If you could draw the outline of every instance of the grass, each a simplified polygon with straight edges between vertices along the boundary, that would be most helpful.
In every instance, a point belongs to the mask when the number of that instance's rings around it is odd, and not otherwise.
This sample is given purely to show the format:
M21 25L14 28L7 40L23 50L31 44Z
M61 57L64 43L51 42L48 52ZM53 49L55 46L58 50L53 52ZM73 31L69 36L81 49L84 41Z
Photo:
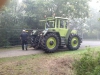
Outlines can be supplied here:
M21 49L21 46L14 46L16 47L11 46L13 47L9 47L3 48L5 47L0 48L0 51L10 50Z
M48 54L44 54L28 55L24 56L12 57L4 58L0 58L0 75L73 75L74 72L72 64L74 62L74 58L77 58L85 52L92 51L99 51L100 49L100 47L90 48L91 47L86 47L86 49L84 49L73 51L59 51L55 53Z

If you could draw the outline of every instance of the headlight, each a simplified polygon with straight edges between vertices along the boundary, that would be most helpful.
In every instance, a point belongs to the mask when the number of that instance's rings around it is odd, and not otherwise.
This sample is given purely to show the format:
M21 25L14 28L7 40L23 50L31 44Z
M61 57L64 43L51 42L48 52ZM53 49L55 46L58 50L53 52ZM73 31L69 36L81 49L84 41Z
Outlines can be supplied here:
M41 33L40 35L42 36L44 34Z

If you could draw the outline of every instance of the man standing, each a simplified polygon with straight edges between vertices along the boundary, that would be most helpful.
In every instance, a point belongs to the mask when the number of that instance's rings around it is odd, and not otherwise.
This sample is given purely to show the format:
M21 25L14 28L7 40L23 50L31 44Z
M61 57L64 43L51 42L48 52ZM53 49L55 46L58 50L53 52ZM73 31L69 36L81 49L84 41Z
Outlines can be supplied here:
M27 51L27 46L28 34L27 35L26 30L23 30L20 36L20 37L22 44L22 50L24 50L24 46Z

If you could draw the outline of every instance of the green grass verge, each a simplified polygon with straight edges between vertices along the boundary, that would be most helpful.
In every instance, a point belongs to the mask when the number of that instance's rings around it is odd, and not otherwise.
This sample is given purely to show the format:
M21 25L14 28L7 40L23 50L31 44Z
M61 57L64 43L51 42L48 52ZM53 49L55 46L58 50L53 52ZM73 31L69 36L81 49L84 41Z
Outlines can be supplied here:
M100 49L100 47L93 47L95 48L85 47L87 48L73 51L59 51L54 53L46 54L47 53L41 54L29 55L14 57L0 58L0 75L73 75L74 72L73 69L72 63L74 62L74 58L76 58L81 57L79 56L85 53L85 52L92 51L90 52L95 51L99 51Z
M0 51L10 50L21 49L21 46L14 46L16 47L12 47L0 48Z
M72 51L64 51L66 50L62 51L64 50L53 53L49 53L45 54L47 53L42 54L28 55L21 56L13 57L0 58L0 62L8 61L15 60L21 60L33 58L45 57L43 56L48 57L56 57L54 58L59 57L63 57L67 55L74 56L72 55L76 55L76 56L89 51L99 51L100 49L100 47L95 47L89 48L91 47L86 47L85 49L81 49ZM15 48L9 48L13 50ZM18 49L18 48L17 47L17 49Z

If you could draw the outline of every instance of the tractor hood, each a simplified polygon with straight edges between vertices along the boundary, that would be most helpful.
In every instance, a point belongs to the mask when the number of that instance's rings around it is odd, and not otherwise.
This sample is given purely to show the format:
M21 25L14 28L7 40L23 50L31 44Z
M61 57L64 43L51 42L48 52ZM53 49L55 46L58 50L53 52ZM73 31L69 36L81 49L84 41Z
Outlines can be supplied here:
M44 29L46 30L42 29L40 30L33 30L31 33L31 35L45 35L48 31L48 29Z
M40 30L33 30L31 33L31 35L36 35L41 34L43 30L42 29Z

